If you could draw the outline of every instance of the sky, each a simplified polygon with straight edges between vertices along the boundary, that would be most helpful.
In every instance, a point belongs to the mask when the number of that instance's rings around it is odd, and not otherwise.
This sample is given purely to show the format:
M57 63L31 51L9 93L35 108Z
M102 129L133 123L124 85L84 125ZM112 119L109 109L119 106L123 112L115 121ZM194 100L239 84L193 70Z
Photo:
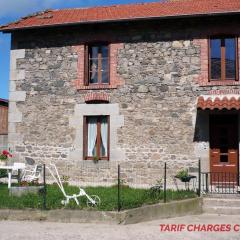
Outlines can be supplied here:
M0 0L0 26L10 22L18 19L29 14L47 9L59 9L66 8L83 7L102 6L118 4L123 4L141 2L152 2L155 0ZM9 56L10 52L10 46L11 38L10 34L4 34L0 33L0 98L8 99L8 94L9 72L9 65L10 60Z

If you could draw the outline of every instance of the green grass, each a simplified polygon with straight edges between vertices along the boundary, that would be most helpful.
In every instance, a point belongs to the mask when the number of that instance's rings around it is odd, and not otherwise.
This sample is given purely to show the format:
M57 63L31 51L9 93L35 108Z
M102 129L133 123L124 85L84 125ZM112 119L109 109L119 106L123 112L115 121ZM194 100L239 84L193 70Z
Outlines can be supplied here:
M163 192L155 194L150 194L149 190L143 189L138 189L127 187L121 187L121 201L122 209L126 209L135 208L144 205L157 203L163 201ZM43 205L43 199L42 195L35 194L31 194L25 195L21 197L15 197L9 196L8 190L6 184L0 184L0 208L22 209L27 208L41 209ZM117 210L117 189L116 185L111 187L88 187L84 188L88 195L98 195L101 200L101 205L95 209L100 210L110 211ZM87 208L86 199L84 196L79 198L80 206L76 205L75 201L71 201L65 208L61 203L64 198L62 193L56 185L47 185L47 209L58 209L62 208L73 209L80 209ZM196 197L196 193L192 191L175 191L167 190L167 201L187 199ZM68 194L78 193L80 188L73 186L65 186L65 189Z

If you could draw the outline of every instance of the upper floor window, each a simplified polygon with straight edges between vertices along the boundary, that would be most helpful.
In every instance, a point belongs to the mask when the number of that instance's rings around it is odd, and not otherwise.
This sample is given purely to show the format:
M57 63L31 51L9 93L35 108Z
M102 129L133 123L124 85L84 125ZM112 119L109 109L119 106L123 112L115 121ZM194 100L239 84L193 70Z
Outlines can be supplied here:
M108 160L109 158L109 116L87 116L85 117L84 118L84 153L84 157L85 159L96 160L94 159L101 160Z
M210 38L210 49L209 53L210 61L209 60L210 66L210 80L223 80L221 81L228 80L238 80L237 54L237 39L234 37L218 37L214 38Z
M85 72L86 72L85 76L86 80L86 85L99 84L109 84L109 46L106 44L95 44L87 46L86 47L86 67Z

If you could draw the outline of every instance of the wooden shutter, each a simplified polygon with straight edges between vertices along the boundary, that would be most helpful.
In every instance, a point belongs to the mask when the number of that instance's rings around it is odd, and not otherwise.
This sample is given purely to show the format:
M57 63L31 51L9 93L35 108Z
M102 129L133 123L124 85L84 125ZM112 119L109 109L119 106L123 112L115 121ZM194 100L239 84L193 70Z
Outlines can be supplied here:
M87 85L85 86L89 85L89 49L88 45L85 45L84 61L84 85Z
M88 131L87 126L88 128L87 122L87 118L85 115L83 118L83 159L86 160L87 158L88 153L87 150L88 140L88 136L87 138Z
M4 135L7 134L8 134L8 107L4 106L0 106L0 134Z

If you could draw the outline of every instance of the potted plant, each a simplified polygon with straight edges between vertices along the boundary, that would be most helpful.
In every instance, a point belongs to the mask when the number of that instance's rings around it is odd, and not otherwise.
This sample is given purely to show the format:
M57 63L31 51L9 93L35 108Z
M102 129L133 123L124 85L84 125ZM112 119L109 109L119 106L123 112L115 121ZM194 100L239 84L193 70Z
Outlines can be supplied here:
M0 165L5 165L9 158L13 157L12 156L7 150L3 150L1 154L0 155Z
M195 176L189 175L188 170L184 169L183 169L179 171L175 177L181 180L181 181L186 183L187 182L191 182L189 181L193 178L195 178Z
M161 192L163 188L163 184L162 179L158 179L160 180L157 180L155 185L150 188L149 193L150 197L154 198L159 197Z
M98 156L94 156L93 159L94 163L98 163L99 159Z

